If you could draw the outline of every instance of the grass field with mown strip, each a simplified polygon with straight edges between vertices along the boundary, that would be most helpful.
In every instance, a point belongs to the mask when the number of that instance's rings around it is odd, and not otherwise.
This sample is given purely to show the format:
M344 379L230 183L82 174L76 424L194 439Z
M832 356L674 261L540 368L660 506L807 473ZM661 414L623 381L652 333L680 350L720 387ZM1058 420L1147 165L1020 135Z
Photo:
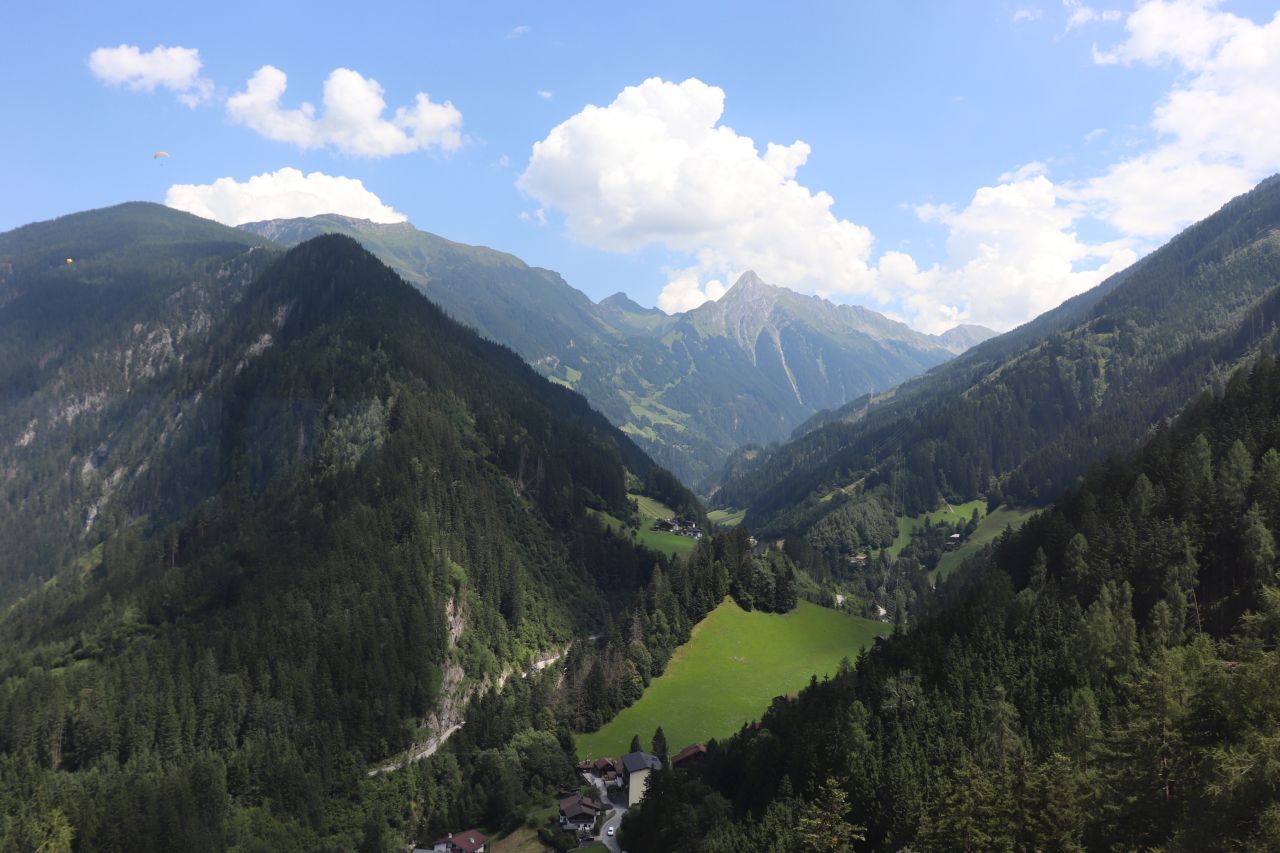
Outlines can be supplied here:
M812 674L821 678L835 672L842 658L856 659L858 652L890 628L882 623L863 619L801 601L795 610L784 615L744 611L731 601L724 602L695 627L690 641L678 649L662 675L651 683L641 698L596 732L576 736L579 759L624 755L633 735L638 734L647 749L655 729L662 725L672 754L689 744L732 735L745 723L759 718L775 696L797 692L808 684Z
M886 549L891 557L896 559L913 534L924 526L926 517L934 525L944 521L953 524L960 522L968 523L975 508L981 518L986 512L986 502L981 500L974 500L961 504L957 504L948 509L945 505L937 510L911 517L898 517L898 534L894 542Z
M961 565L964 560L998 538L1007 528L1019 526L1038 510L1028 508L1012 508L1002 504L995 511L984 517L975 531L958 549L943 554L931 577L935 581L944 578Z
M746 509L721 509L708 512L708 519L713 523L729 527L735 527L742 523L745 516Z

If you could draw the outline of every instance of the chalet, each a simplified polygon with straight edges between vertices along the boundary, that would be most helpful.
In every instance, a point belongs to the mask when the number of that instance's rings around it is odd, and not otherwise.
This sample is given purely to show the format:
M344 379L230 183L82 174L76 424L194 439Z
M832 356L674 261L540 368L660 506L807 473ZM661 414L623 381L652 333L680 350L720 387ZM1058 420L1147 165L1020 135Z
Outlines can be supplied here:
M430 849L433 853L486 853L489 849L488 843L489 839L477 830L472 829L464 832L448 834L445 838L436 841ZM425 848L415 848L414 853L426 853Z
M643 752L634 752L622 757L623 773L623 786L627 793L627 804L630 808L644 798L647 779L650 772L662 769L662 761L653 755Z
M705 763L707 751L705 744L696 743L687 746L671 757L670 762L673 769L688 770Z
M599 778L606 786L617 787L621 785L620 764L618 760L610 758L598 758L591 761L583 761L578 766L578 770L584 774L592 774Z
M605 812L605 805L599 800L578 794L559 800L559 823L562 828L571 832L582 832L591 830L594 826L597 816Z
M954 550L960 546L962 542L962 534L956 533L949 536L944 545L944 550Z
M859 553L851 556L849 559L850 563L860 566L864 566L868 563L869 557L867 553Z
M672 520L666 519L660 519L652 525L652 530L663 532L671 532L677 530L678 528L677 524Z

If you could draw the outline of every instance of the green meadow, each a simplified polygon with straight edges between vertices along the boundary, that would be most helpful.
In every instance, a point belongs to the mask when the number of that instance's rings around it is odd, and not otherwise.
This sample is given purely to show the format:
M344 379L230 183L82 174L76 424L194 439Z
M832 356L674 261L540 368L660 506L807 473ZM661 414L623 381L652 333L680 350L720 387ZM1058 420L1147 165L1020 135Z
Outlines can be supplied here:
M966 503L943 507L934 511L910 517L898 517L898 534L895 540L887 550L891 557L897 558L916 531L924 527L926 518L934 525L944 521L948 523L968 522L976 508L981 518L986 512L986 502L981 500L974 500Z
M697 543L694 539L676 534L652 530L653 524L656 520L670 518L675 514L669 507L647 496L631 493L629 497L637 501L641 518L640 528L627 526L614 516L603 512L592 511L611 528L627 535L635 537L640 543L652 549L671 556L692 551Z
M1027 508L1012 508L1002 504L996 510L985 516L973 534L958 549L943 554L931 577L934 581L944 578L961 565L964 560L998 538L1006 529L1018 527L1038 510Z
M728 527L735 527L742 523L745 516L746 509L721 509L708 512L708 519L712 522L716 524Z
M578 757L618 756L626 752L633 735L638 735L647 749L656 727L662 726L672 753L689 744L732 735L745 723L759 718L775 696L797 692L815 675L821 678L835 672L842 658L855 659L859 650L890 629L882 623L858 618L802 601L793 612L779 615L744 611L728 599L694 628L690 641L677 650L662 676L652 681L640 699L595 733L577 735Z

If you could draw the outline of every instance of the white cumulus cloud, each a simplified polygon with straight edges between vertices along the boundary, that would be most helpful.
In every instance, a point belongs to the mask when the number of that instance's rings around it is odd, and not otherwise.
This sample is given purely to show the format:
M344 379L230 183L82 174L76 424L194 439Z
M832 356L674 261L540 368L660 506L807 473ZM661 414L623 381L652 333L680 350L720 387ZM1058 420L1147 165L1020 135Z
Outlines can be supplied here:
M1090 245L1074 231L1074 223L1083 213L1064 198L1064 192L1039 171L1023 168L998 185L979 189L965 209L926 205L915 208L922 221L940 223L948 228L945 260L928 269L919 270L914 259L900 252L886 252L879 260L877 271L883 287L898 293L902 312L915 327L935 334L962 322L978 323L998 330L1007 329L1052 308L1135 262L1137 256L1125 240Z
M717 300L726 293L728 289L722 281L713 278L704 284L700 281L699 270L695 269L672 271L669 277L669 282L657 298L657 307L669 314L681 313L694 309L707 302Z
M1085 184L1078 198L1095 206L1101 216L1126 234L1161 238L1206 215L1280 166L1280 13L1264 25L1218 10L1214 0L1156 0L1142 4L1126 21L1127 40L1107 50L1094 49L1095 61L1104 64L1172 65L1185 73L1157 106L1150 124L1159 136L1154 147L1115 165Z
M369 157L382 157L432 148L451 153L462 144L462 114L451 102L435 103L424 93L418 93L411 105L397 108L389 120L383 116L387 107L382 86L375 80L345 68L335 69L326 80L323 91L323 113L318 115L315 106L305 102L295 108L284 108L280 101L287 87L287 74L268 64L259 69L248 82L244 91L235 94L227 100L227 112L232 120L245 125L272 140L290 142L304 149L332 146L343 153Z
M831 195L811 191L796 180L797 171L808 159L809 146L800 140L788 145L769 143L761 152L753 140L720 123L726 93L693 77L681 83L652 78L622 91L608 107L588 106L559 125L537 144L517 185L544 207L562 211L570 234L587 245L614 251L634 251L653 244L690 255L694 264L673 274L661 304L679 306L692 301L691 277L718 281L733 271L755 269L765 280L802 289L865 295L876 283L867 265L872 239L868 229L833 215Z
M319 172L303 173L298 169L286 167L273 172L254 176L242 182L229 177L221 178L208 185L180 184L171 186L164 201L167 206L230 225L269 219L303 217L332 213L384 223L404 222L406 217L385 204L358 179L329 175Z
M198 50L193 48L158 46L146 52L133 45L122 44L116 47L97 48L89 54L88 62L91 72L105 84L151 93L158 88L167 89L175 94L180 102L193 107L212 96L213 83L199 74L202 64Z

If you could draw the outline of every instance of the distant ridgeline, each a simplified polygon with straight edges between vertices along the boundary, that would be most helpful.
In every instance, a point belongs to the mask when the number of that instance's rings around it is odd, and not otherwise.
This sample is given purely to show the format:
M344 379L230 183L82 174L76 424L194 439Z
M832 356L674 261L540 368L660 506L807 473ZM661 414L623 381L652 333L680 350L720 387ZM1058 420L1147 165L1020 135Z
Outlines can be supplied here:
M595 304L552 271L530 267L510 254L452 242L404 224L385 225L333 215L245 224L243 229L288 245L326 232L351 235L464 324L516 351L546 376L576 389L658 461L695 485L713 477L730 453L741 445L779 440L815 412L840 406L868 392L881 391L937 365L992 334L981 327L961 326L941 336L924 335L874 312L854 306L841 306L766 284L748 272L718 301L676 316L640 306L620 293Z
M863 398L836 412L816 417L785 445L736 454L723 473L713 505L747 509L746 524L767 535L801 534L845 553L887 545L896 530L882 519L931 511L944 499L956 503L984 496L992 507L1002 502L1042 506L1078 484L1090 463L1112 454L1126 454L1155 424L1173 415L1204 389L1220 388L1231 368L1273 342L1280 304L1280 179L1272 177L1131 267L1020 328L980 344L950 362L877 398Z
M478 703L459 743L485 756L461 762L446 750L397 774L366 778L369 763L393 756L421 735L418 722L586 633L608 632L654 591L664 609L668 559L606 530L592 511L629 519L628 480L701 517L693 496L575 393L547 382L511 351L464 329L347 236L318 237L284 253L262 239L154 205L130 204L0 234L0 600L0 849L153 850L381 850L470 824L505 825L529 801L573 780L570 727L551 713L554 678L511 679L499 705Z

